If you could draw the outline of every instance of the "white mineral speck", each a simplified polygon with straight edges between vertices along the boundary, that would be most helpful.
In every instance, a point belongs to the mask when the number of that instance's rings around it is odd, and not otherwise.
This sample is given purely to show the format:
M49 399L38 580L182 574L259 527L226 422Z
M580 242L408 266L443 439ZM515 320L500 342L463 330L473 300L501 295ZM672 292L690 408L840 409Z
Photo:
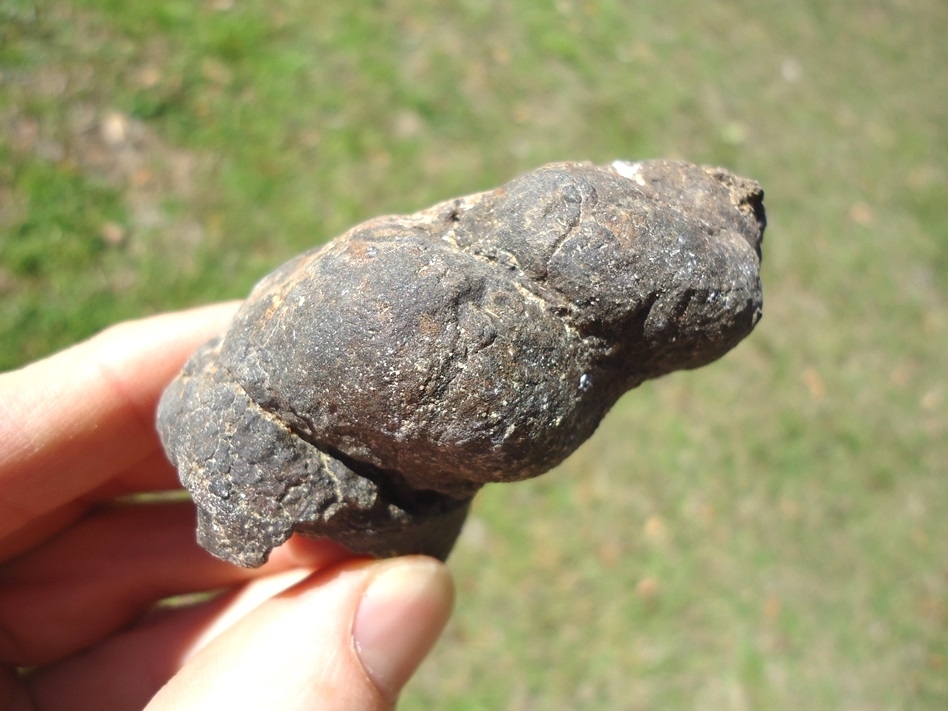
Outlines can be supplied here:
M624 177L632 180L640 185L645 185L645 181L639 173L641 166L638 162L632 163L620 160L614 160L611 166L615 172Z

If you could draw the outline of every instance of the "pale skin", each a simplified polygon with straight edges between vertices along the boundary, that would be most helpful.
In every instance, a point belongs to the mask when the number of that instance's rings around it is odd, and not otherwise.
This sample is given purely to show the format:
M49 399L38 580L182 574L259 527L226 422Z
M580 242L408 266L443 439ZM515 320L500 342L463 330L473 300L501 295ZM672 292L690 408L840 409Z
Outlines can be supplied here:
M174 470L164 457L153 425L157 397L197 346L223 330L237 305L223 304L121 324L67 350L16 371L0 375L0 711L230 709L372 711L392 708L403 686L439 636L453 607L453 584L445 566L431 558L411 557L381 561L356 558L331 542L292 538L260 569L246 570L212 558L194 542L194 505L182 498L154 503L128 502L129 495L180 489ZM212 599L188 605L154 607L168 596L223 590Z

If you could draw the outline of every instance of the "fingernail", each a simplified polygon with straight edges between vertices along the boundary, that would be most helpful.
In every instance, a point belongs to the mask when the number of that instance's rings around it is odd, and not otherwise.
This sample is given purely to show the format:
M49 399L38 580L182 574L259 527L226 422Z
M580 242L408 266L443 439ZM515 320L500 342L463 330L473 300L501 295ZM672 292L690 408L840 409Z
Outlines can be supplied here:
M448 620L453 606L454 588L450 574L444 565L431 558L414 557L401 559L388 563L369 584L355 614L352 632L356 651L367 674L385 698L394 702L402 688L435 643Z

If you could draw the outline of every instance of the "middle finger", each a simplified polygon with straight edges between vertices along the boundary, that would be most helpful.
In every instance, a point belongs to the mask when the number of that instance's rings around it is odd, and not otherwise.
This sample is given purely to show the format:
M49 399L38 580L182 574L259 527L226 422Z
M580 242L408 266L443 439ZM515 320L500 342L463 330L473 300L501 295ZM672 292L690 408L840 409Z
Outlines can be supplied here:
M299 547L276 549L267 565L254 570L243 569L213 558L196 544L194 536L194 507L189 501L151 504L125 504L100 507L44 544L0 566L0 661L22 666L43 664L73 653L123 627L147 611L157 600L185 593L218 589L301 565L316 567L345 555L336 544L326 542L307 547L306 561L298 556Z

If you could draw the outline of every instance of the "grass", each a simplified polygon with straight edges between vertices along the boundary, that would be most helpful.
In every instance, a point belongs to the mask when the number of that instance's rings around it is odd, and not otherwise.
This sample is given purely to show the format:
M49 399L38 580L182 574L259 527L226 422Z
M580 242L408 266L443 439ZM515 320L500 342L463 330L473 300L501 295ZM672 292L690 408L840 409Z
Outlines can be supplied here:
M667 155L725 165L765 185L770 225L764 247L765 317L755 334L725 359L705 369L649 383L621 401L592 440L559 469L536 481L484 490L451 563L461 588L457 613L443 640L403 698L403 709L944 709L948 704L948 382L943 361L948 335L948 44L948 7L940 1L811 3L570 1L520 3L399 0L384 3L210 2L0 1L0 368L15 367L123 318L244 294L255 280L284 259L377 213L414 210L444 198L490 187L545 161Z

